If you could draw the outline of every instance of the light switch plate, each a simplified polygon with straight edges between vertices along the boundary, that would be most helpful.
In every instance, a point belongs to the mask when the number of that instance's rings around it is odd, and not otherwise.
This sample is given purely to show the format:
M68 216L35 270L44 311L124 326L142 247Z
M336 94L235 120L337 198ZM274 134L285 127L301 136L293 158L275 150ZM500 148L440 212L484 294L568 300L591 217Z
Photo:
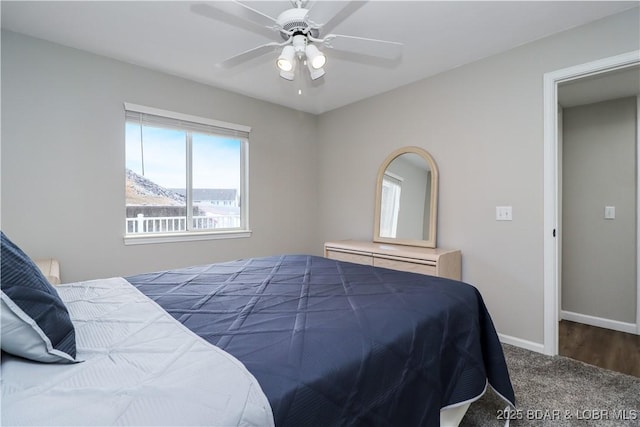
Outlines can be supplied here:
M497 206L496 209L496 220L499 221L511 221L512 219L512 207L510 206Z
M615 219L615 206L605 206L605 214L604 218L607 219Z

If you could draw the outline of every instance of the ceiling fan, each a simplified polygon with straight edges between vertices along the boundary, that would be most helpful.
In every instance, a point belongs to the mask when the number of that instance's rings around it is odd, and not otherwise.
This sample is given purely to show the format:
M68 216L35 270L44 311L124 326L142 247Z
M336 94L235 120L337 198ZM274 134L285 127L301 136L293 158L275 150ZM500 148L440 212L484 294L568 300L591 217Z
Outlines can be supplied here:
M267 36L283 40L269 42L228 58L218 64L221 68L229 68L249 60L282 49L276 61L281 77L287 80L293 80L298 63L306 64L312 80L316 80L325 74L324 66L327 60L324 52L318 47L347 51L353 54L377 57L388 59L398 59L402 51L402 43L345 35L329 33L332 29L367 2L361 1L338 2L334 1L329 2L302 0L290 0L293 7L283 11L276 19L239 1L234 0L192 5L190 10L195 13L212 19L225 20L243 28L262 33L268 32Z

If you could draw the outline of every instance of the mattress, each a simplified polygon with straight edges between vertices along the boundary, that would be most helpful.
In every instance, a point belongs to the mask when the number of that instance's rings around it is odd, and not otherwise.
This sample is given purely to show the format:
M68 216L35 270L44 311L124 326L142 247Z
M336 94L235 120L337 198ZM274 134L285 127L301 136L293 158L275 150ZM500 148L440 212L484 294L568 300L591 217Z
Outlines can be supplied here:
M477 289L459 281L350 263L305 255L285 255L251 259L131 276L126 279L196 334L236 357L255 376L270 402L277 426L398 426L439 425L440 410L461 408L483 394L488 384L510 405L516 404L501 346L489 314Z
M31 361L3 353L1 369L2 387L2 425L92 426L99 425L156 426L160 425L257 426L273 426L274 422L269 402L252 374L235 358L224 351L206 342L186 328L122 278L115 278L57 286L57 290L69 311L76 330L78 357L84 362L73 364L50 364Z

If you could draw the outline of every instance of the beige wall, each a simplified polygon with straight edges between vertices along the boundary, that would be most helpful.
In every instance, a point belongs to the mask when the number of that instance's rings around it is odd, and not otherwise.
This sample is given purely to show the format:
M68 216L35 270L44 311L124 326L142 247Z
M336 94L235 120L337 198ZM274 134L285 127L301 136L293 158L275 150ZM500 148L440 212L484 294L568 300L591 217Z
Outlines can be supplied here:
M622 99L563 109L563 177L562 240L562 309L575 313L635 324L636 318L636 170L636 96ZM616 219L604 219L604 206L615 206Z
M321 149L320 165L321 235L323 239L369 239L372 235L376 170L388 154L400 146L417 145L429 151L437 162L440 174L438 228L438 246L462 249L463 280L477 286L483 295L499 332L541 346L543 338L543 73L639 49L639 29L638 8L634 10L553 36L322 115L319 122ZM495 222L495 208L499 205L513 205L513 221Z
M13 33L2 33L2 229L32 257L54 256L60 260L63 280L70 281L119 275L254 256L317 250L317 218L316 117L172 76ZM250 224L254 234L250 238L134 246L124 246L124 122L123 101L251 126L249 157L250 171Z

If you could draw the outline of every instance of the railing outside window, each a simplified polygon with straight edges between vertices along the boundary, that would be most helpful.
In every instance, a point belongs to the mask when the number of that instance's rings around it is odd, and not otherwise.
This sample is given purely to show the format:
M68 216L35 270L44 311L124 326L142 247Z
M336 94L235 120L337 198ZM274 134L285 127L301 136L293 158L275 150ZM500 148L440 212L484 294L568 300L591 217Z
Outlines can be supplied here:
M182 232L187 230L186 224L187 218L183 216L165 217L146 217L142 214L138 214L136 218L126 218L126 233L131 234L154 233ZM191 230L204 230L231 229L240 227L240 215L208 215L206 216L200 216L192 217L192 225Z

